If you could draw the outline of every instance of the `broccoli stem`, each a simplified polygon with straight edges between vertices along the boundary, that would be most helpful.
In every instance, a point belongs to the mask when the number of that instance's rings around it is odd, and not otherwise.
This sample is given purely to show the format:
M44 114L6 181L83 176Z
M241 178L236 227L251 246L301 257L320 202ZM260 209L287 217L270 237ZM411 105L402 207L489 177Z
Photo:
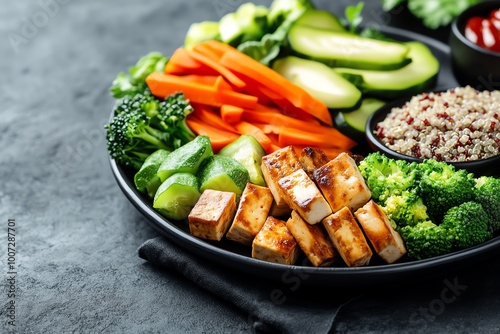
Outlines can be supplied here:
M169 149L169 147L156 137L152 135L147 132L144 132L137 136L137 137L142 139L154 145L158 148L167 149Z

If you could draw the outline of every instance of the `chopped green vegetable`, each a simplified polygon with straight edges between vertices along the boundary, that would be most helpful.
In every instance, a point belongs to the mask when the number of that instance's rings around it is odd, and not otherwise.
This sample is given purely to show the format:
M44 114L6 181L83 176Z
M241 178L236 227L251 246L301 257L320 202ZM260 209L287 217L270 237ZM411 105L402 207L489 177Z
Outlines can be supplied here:
M129 69L128 73L120 72L110 87L110 92L114 98L121 98L127 96L133 96L144 91L147 87L145 80L148 75L153 72L162 72L168 60L169 59L159 52L152 52L140 58L136 64Z
M378 40L362 37L351 33L312 28L306 26L294 25L290 30L288 35L289 44L295 55L324 63L331 67L346 67L373 70L393 70L401 68L410 63L412 59L408 58L409 47L401 43Z
M473 190L475 183L472 174L462 169L458 170L452 165L442 162L438 162L435 160L429 159L417 165L421 175L419 186L419 193L428 209L429 215L436 221L440 221L446 212L450 209L465 202L472 200L473 196Z
M170 151L162 149L159 149L151 154L144 162L140 169L134 176L134 183L136 187L139 191L147 193L149 197L153 198L157 190L161 183L161 181L157 175L157 171L161 164L165 161L166 157L170 154Z
M313 8L310 8L304 12L294 24L302 25L318 29L322 29L338 31L345 31L345 27L341 22L338 17L327 11Z
M473 202L465 202L457 206L453 207L446 213L440 226L448 230L454 239L453 243L456 250L463 249L474 246L489 240L493 236L489 230L489 217L480 204Z
M322 63L293 56L289 56L278 59L274 62L272 68L277 72L294 84L302 88L315 98L321 101L330 109L354 109L360 105L362 96L361 91L349 81L337 73L333 69Z
M453 243L453 235L447 230L441 226L435 224L430 221L425 221L413 226L406 226L401 229L401 233L402 237L405 241L408 255L411 259L419 260L433 257L447 254L452 251Z
M130 166L139 170L145 160L150 154L159 149L166 149L172 151L195 138L194 133L190 130L185 122L185 118L193 109L182 93L172 94L162 101L151 95L147 88L143 93L138 93L132 97L125 97L118 103L115 109L115 115L106 126L108 150L112 158L124 165Z
M404 96L411 96L429 89L435 85L439 72L440 66L439 62L428 47L423 43L416 41L402 43L409 48L408 58L411 58L411 63L399 69L388 71L366 70L362 70L350 68L336 68L335 71L346 78L350 78L354 75L361 76L361 80L354 81L354 84L364 93L369 96L373 96L388 99L394 99Z
M207 40L220 40L219 27L219 22L211 21L202 21L204 22L195 23L191 24L186 34L184 45L185 49L191 49L195 45Z
M206 136L197 136L194 140L184 145L170 153L159 168L157 174L160 180L164 181L172 175L176 173L185 173L196 174L202 162L207 158L213 155L212 147L209 138Z
M364 2L360 2L356 5L347 6L345 10L345 16L349 27L349 31L352 33L356 33L358 27L362 21L363 17L362 19L361 13L364 7Z
M290 29L306 10L314 7L309 0L274 0L269 10L268 18L269 28L266 34L259 40L253 40L242 43L237 46L238 50L267 66L279 55L281 48L287 44L287 36Z
M234 159L224 156L218 155L214 155L206 159L197 174L200 186L200 191L204 191L206 189L221 190L219 191L233 192L238 196L240 196L249 180L249 174L246 168L240 163Z
M168 218L178 220L185 219L200 197L201 195L199 190L197 178L193 175L188 173L176 173L163 182L158 189L154 197L153 206L156 209L163 215Z
M474 200L481 205L488 215L490 219L490 230L493 234L500 230L500 179L494 177L488 176L484 176L476 179L476 184L474 190Z
M121 164L132 167L138 171L145 160L150 154L159 149L171 149L167 144L167 134L155 128L150 125L150 120L142 110L136 109L129 112L123 112L118 114L113 117L110 123L106 125L108 150L111 157Z
M415 186L418 179L418 171L416 167L416 163L408 163L403 160L398 160L392 159L378 152L367 155L360 163L359 169L372 193L373 199L380 203L384 204L389 197L395 195L400 195L405 191Z
M252 135L242 135L230 144L221 149L218 153L218 155L229 157L234 159L241 163L248 171L250 182L264 187L266 184L262 174L261 165L262 158L266 153L258 141Z
M306 10L310 8L314 8L313 3L309 0L274 0L271 5L269 11L268 18L271 30L276 29L282 24L286 22L295 22Z
M453 20L456 17L466 9L475 4L480 2L482 0L458 0L454 1L446 0L381 0L384 11L389 11L401 4L407 3L407 6L410 12L416 17L422 20L423 24L428 28L435 29L450 24Z
M365 132L366 124L370 116L387 102L374 98L367 97L362 99L361 104L357 109L344 112L338 112L334 117L336 128L340 131L351 138L360 141L365 140Z

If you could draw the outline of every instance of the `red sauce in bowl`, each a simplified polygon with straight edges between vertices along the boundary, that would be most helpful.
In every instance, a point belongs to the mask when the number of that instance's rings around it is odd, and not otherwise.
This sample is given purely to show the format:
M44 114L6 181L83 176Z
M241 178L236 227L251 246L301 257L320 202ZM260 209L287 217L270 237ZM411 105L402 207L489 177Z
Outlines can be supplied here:
M479 46L488 50L496 52L500 52L500 9L492 10L487 18L476 16L469 19L465 28L465 37Z

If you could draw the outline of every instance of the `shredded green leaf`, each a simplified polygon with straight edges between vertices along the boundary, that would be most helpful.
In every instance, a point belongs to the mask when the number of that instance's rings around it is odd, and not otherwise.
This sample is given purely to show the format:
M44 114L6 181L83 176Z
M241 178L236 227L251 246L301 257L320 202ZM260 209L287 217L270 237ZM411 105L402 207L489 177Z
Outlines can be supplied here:
M414 16L422 20L422 22L427 28L436 29L442 26L445 26L451 23L453 19L466 9L475 4L480 2L482 0L381 0L382 7L386 11L390 11L398 5L406 3L409 10Z
M361 13L364 7L364 2L360 2L356 5L354 6L347 6L345 10L345 15L349 28L350 33L355 33L357 28L360 24L361 23L363 18L362 19Z

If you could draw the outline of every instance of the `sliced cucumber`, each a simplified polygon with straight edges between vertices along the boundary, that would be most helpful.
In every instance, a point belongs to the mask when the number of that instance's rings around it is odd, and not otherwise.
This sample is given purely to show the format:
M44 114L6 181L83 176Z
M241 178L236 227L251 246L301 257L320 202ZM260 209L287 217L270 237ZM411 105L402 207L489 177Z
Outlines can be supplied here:
M136 187L139 191L147 193L149 197L153 198L157 190L161 183L161 181L157 174L158 169L165 160L170 153L170 151L162 149L159 149L147 157L140 169L134 176L134 182Z
M295 25L300 25L307 26L312 28L329 30L334 31L345 31L345 28L337 17L328 11L311 8L302 14L302 16L296 21Z
M235 17L237 21L241 31L242 36L239 42L240 43L251 40L259 40L267 32L268 26L268 18L267 20L268 11L267 7L263 6L257 6L250 2L242 4L235 13Z
M421 92L434 86L436 82L439 71L439 62L427 46L420 42L416 41L403 43L410 49L408 56L412 58L412 62L406 66L400 69L389 71L380 71L358 70L347 68L336 68L335 71L344 76L361 75L364 79L358 82L358 86L362 92L372 96L383 98L392 99L405 96L411 96Z
M362 69L383 70L390 70L400 68L411 62L411 59L407 57L409 50L407 46L401 43L377 40L359 36L346 32L331 31L298 25L294 25L290 30L288 36L291 48L294 52L303 57L322 62L331 67L345 67Z
M163 182L158 189L154 197L153 207L159 211L163 215L168 218L178 220L185 219L200 197L201 195L198 186L198 182L196 176L188 173L176 173Z
M235 46L249 40L258 40L267 32L268 26L268 9L264 6L257 6L254 4L249 2L241 5L235 12L224 15L219 22L219 35L222 42Z
M229 157L234 159L242 164L247 170L249 174L249 179L251 183L262 186L266 186L261 169L261 164L262 158L266 153L258 141L252 135L241 135L239 138L223 148L218 153L218 155Z
M362 96L361 92L357 87L337 73L331 68L324 64L314 61L291 56L276 60L273 65L273 69L290 81L299 86L305 90L314 97L321 101L330 109L350 109L358 106Z
M340 112L334 117L336 128L342 133L351 138L356 140L360 140L364 139L365 135L365 129L367 121L371 114L384 105L386 102L382 100L374 98L364 98L361 103L360 107L354 111L346 113Z
M242 36L242 31L240 27L235 13L228 13L222 17L219 23L219 35L222 42L229 44L233 43L234 44L238 44L240 40L241 34Z
M169 154L157 171L158 176L162 182L175 173L187 173L196 174L201 163L208 157L213 155L213 152L209 138L206 136L197 136L194 140L180 147Z
M221 190L219 191L233 192L238 196L240 196L246 185L249 181L249 174L246 168L239 162L229 157L217 155L210 156L212 157L207 158L197 174L200 186L200 191L202 192L206 189Z
M203 21L205 22L194 23L190 26L186 34L184 44L185 49L191 49L193 46L206 40L219 39L219 22L209 21Z

